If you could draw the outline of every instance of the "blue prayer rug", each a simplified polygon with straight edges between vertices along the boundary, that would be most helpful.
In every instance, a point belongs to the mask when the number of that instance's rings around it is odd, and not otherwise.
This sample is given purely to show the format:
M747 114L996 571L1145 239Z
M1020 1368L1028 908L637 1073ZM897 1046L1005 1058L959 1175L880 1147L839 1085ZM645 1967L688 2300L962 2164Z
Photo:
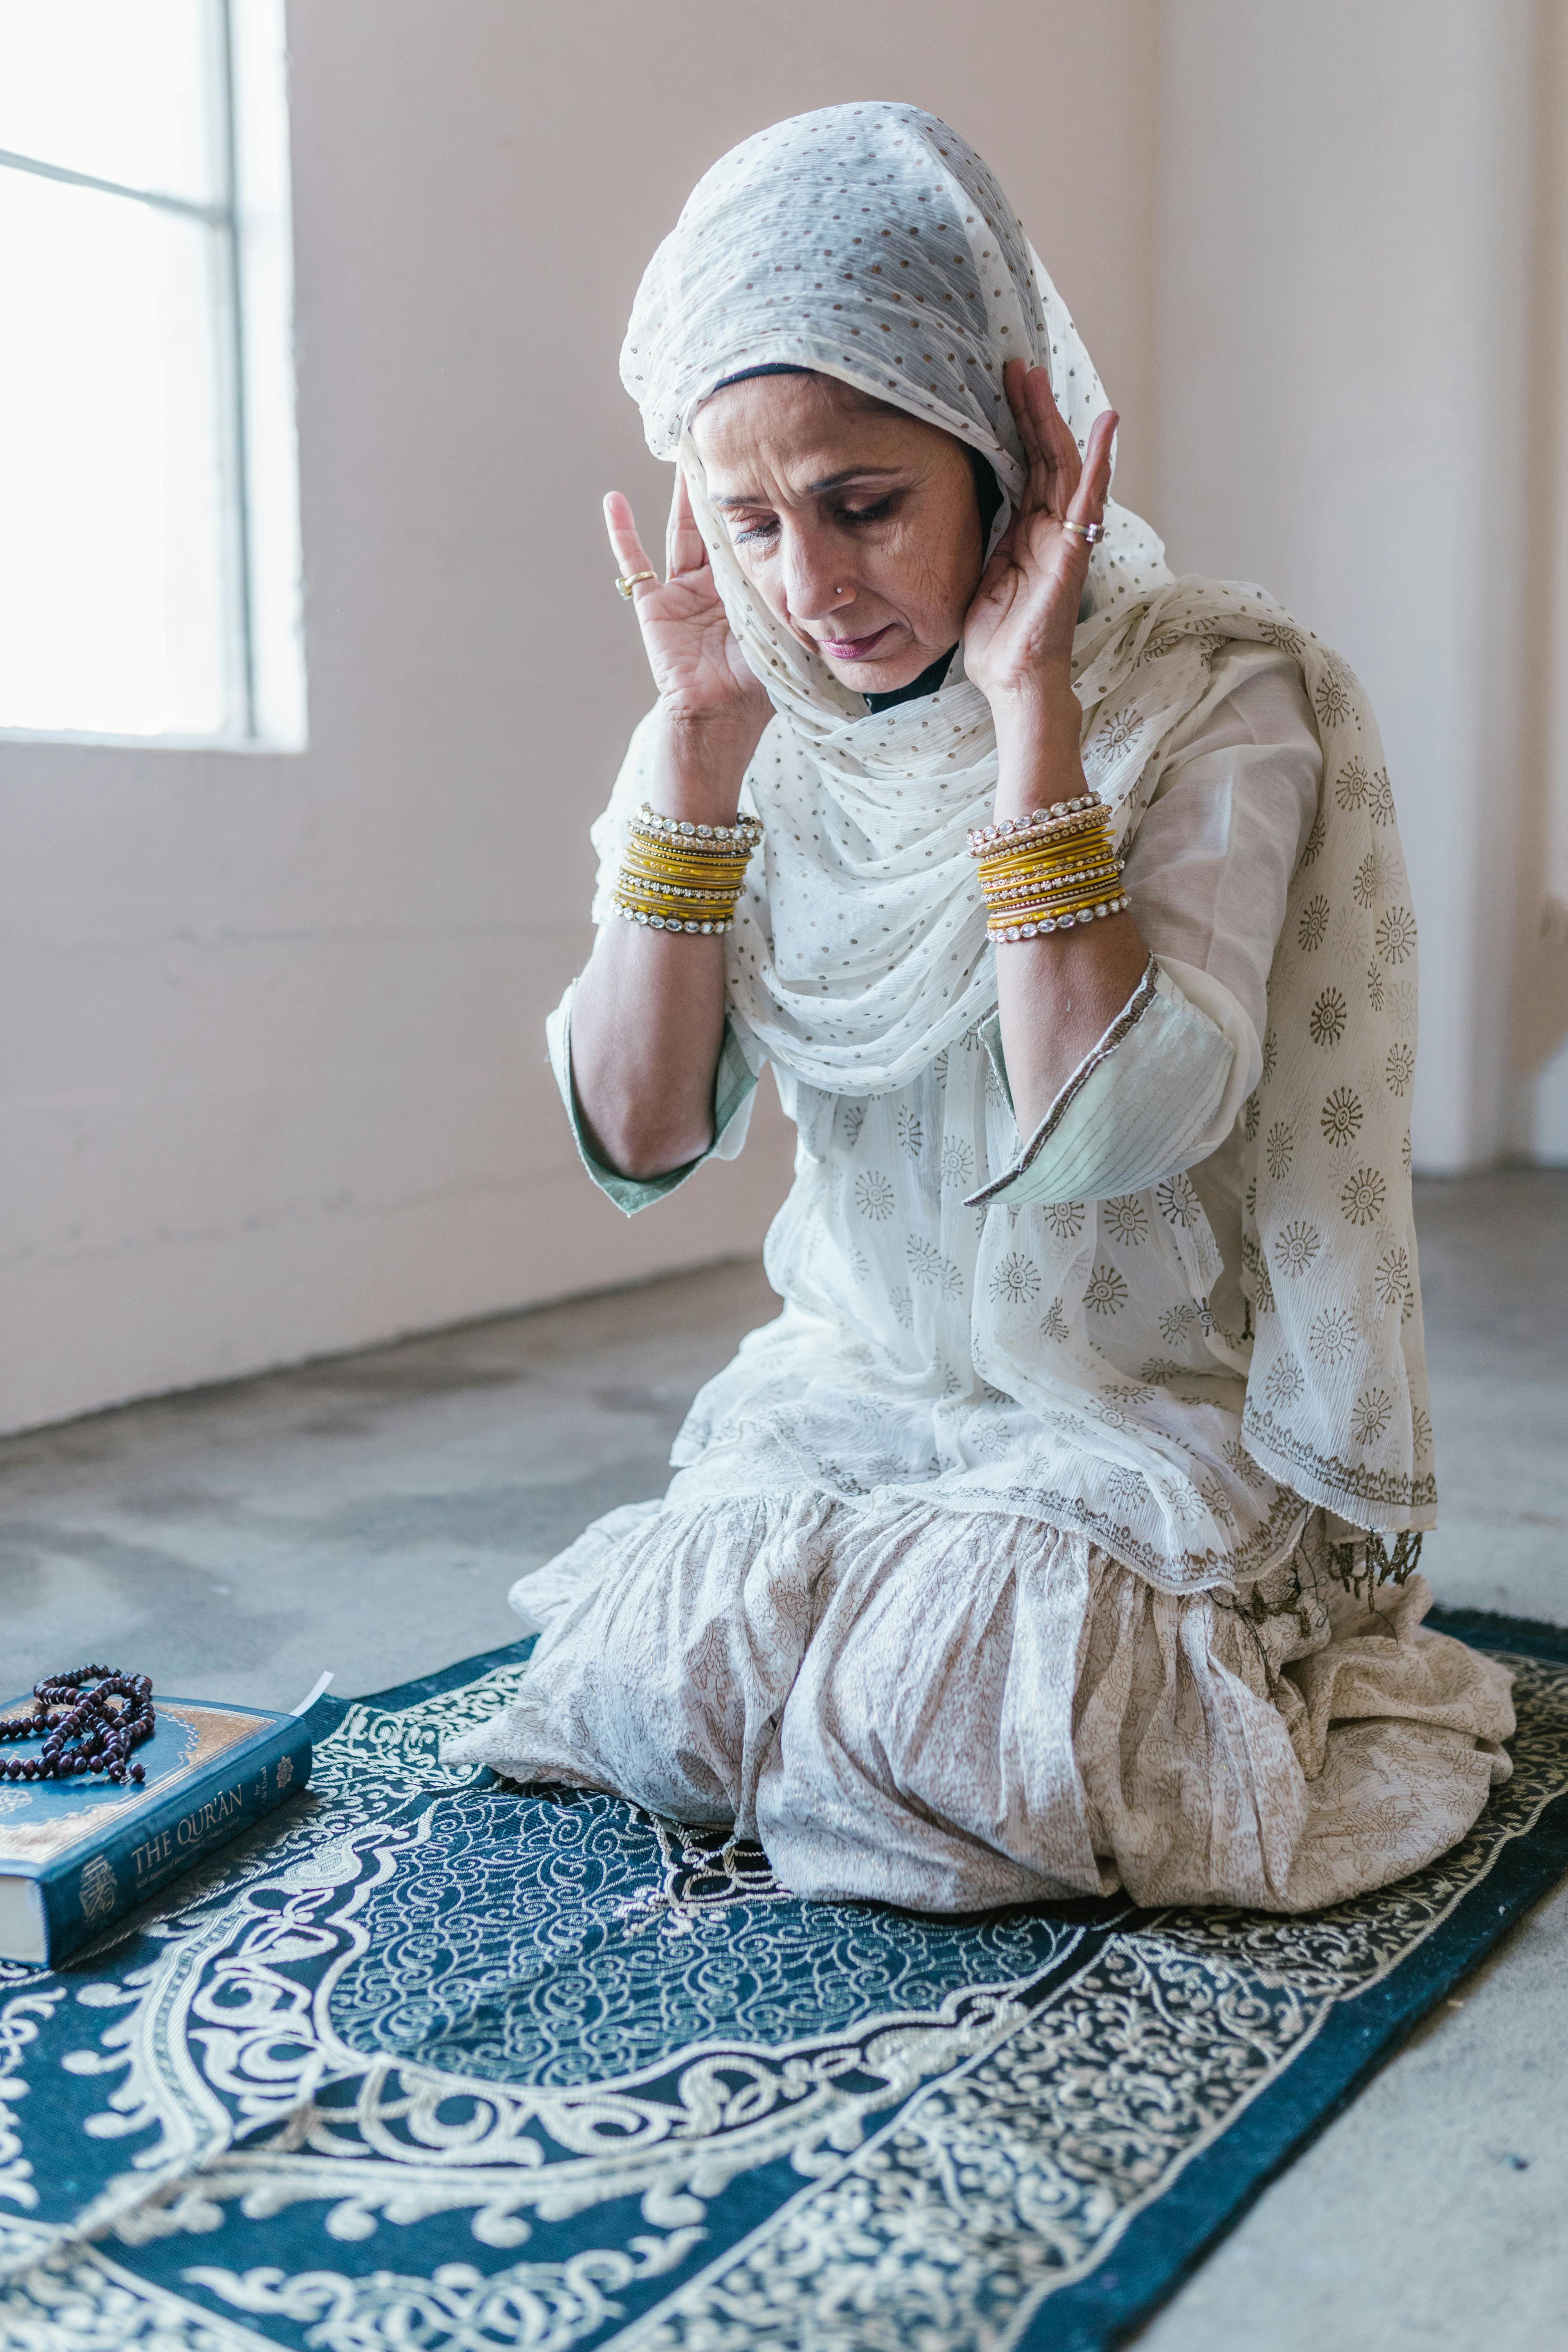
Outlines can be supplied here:
M1432 1868L1369 1897L1301 1918L1089 1902L937 1920L867 1906L807 1906L777 1889L758 1850L672 1828L606 1796L515 1789L437 1761L441 1736L491 1713L517 1684L527 1643L360 1703L321 1702L310 1792L58 1974L0 1966L0 2344L17 2352L478 2352L525 2345L537 2352L906 2351L907 2347L1100 2352L1136 2326L1421 2017L1568 1867L1568 1634L1452 1615L1445 1627L1509 1655L1518 1675L1515 1770L1464 1843Z

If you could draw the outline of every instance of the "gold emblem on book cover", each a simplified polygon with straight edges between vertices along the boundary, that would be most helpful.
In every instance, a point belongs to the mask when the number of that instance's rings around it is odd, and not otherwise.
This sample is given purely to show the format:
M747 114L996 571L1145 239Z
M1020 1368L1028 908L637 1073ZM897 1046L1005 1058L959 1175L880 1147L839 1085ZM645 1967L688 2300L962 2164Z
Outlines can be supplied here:
M94 1854L84 1866L79 1883L79 1898L84 1917L90 1923L111 1917L115 1906L116 1883L112 1867L101 1854Z

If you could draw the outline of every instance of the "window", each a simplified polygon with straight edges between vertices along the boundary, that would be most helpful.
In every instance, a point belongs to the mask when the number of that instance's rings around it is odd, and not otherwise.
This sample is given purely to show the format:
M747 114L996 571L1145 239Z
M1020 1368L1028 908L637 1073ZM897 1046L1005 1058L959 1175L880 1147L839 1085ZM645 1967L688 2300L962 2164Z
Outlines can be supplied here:
M0 310L6 351L0 374L0 730L294 746L302 740L304 702L298 614L299 547L293 440L286 112L281 0L0 0Z

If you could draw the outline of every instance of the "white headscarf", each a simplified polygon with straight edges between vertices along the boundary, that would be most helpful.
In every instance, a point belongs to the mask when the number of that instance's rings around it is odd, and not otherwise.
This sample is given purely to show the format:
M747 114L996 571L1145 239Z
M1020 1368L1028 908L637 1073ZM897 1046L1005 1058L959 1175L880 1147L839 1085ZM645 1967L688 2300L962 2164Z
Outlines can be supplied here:
M821 1089L859 1096L900 1087L995 1006L994 961L965 832L990 815L997 759L989 707L955 660L940 692L873 716L750 590L706 493L689 422L703 399L728 376L771 362L832 373L948 431L985 456L1011 499L1023 489L1025 465L1001 380L1012 354L1048 367L1057 401L1080 447L1106 400L1090 359L994 176L965 142L934 117L896 102L865 102L795 117L745 141L705 174L644 276L621 361L655 454L681 460L731 627L776 709L747 778L747 796L768 829L730 941L731 1015L760 1053ZM1410 1200L1407 1117L1414 1055L1414 926L1375 720L1350 671L1258 589L1173 578L1148 525L1112 502L1073 648L1087 769L1126 845L1152 795L1171 734L1204 695L1215 646L1234 638L1268 641L1298 660L1321 727L1323 802L1296 877L1270 980L1263 1078L1246 1112L1252 1167L1244 1224L1243 1284L1256 1323L1243 1426L1250 1454L1277 1477L1358 1526L1396 1533L1433 1523L1436 1502ZM612 868L625 814L646 790L636 744L595 840ZM1204 1312L1219 1258L1206 1226L1190 1236L1194 1294Z

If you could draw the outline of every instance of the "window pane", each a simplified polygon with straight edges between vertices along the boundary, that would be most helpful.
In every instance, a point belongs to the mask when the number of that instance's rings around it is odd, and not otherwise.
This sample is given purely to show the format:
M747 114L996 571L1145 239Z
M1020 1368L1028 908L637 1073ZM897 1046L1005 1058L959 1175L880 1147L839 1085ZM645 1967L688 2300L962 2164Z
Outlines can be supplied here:
M100 177L204 201L224 200L223 140L215 93L222 87L215 67L221 33L218 0L0 0L0 148Z
M0 726L115 733L217 734L230 719L229 581L226 361L216 322L226 316L225 234L204 224L122 199L0 169L0 304L9 355L0 389Z

